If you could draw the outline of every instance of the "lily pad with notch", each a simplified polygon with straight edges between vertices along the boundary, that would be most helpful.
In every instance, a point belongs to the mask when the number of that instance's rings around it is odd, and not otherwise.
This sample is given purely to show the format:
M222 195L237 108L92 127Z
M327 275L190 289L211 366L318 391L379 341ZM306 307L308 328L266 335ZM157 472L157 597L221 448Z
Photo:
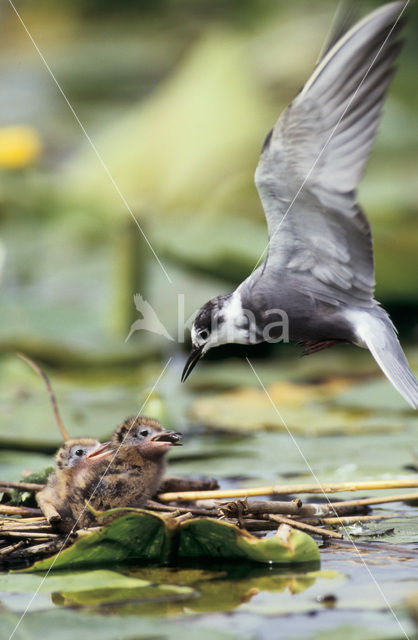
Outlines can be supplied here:
M108 563L114 564L130 560L164 563L185 559L227 558L233 560L244 560L256 562L289 564L298 563L319 562L319 550L314 540L304 532L295 530L288 527L280 528L275 536L263 539L257 538L231 524L207 518L197 518L182 522L147 511L139 509L115 509L101 514L104 518L121 512L122 515L97 531L83 536L69 547L53 557L37 561L30 570L64 569L79 566L89 566Z

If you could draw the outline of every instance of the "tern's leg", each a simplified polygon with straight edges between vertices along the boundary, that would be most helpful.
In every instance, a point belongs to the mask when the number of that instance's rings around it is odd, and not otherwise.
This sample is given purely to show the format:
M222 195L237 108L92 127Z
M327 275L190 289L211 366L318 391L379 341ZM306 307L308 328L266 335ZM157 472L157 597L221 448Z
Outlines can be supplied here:
M328 348L336 344L347 343L342 340L327 340L325 341L304 341L300 343L304 348L302 354L303 356L310 355L326 348Z

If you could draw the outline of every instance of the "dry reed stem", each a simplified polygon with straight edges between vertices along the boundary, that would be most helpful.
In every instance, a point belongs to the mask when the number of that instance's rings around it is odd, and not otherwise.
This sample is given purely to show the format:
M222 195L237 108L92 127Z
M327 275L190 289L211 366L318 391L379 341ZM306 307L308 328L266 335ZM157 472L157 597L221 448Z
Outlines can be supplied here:
M197 491L175 492L168 492L159 494L158 499L164 502L177 501L193 501L209 499L221 499L245 497L254 497L270 495L279 495L305 493L322 494L355 491L414 488L418 488L418 478L415 479L391 481L360 481L327 483L325 482L320 485L316 483L268 486L229 490Z

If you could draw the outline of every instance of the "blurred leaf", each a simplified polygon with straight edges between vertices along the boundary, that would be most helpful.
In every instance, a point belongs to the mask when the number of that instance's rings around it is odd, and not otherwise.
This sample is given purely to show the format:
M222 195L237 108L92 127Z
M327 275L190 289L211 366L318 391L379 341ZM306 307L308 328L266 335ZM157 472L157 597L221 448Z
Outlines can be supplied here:
M142 617L138 618L138 614L117 616L98 614L94 615L77 610L73 611L65 609L35 612L32 606L20 623L14 637L18 640L28 640L28 638L41 638L45 640L56 640L58 633L60 640L73 640L78 637L88 640L149 640L179 640L195 640L197 636L202 640L237 640L250 640L248 636L234 633L214 627L207 621L198 622L192 625L178 621ZM7 632L11 633L21 617L8 613L1 613L2 626Z
M162 226L160 217L156 217L149 227L152 232L153 239L160 251L179 260L186 265L202 269L221 278L238 280L245 276L250 268L254 266L267 244L266 230L264 226L243 218L239 220L228 214L224 216L221 212L206 211L198 215L190 215L190 212L173 214ZM223 292L218 290L217 294Z
M143 587L148 587L151 583L145 580L128 577L116 572L108 570L91 570L87 572L59 572L55 575L51 573L46 577L35 574L12 573L0 575L0 591L19 593L30 593L38 589L42 592L67 591L75 591L79 592L96 588L109 589L123 588L126 589L135 589Z
M43 473L46 469L50 468L53 461L53 457L40 453L25 452L0 449L0 458L1 480L11 480L15 481L22 480L28 474L30 474L34 471Z
M60 591L53 594L53 603L59 606L86 607L90 610L112 604L112 608L117 607L118 612L125 613L137 609L142 613L153 614L161 614L163 605L170 607L179 607L179 603L193 598L195 594L191 588L166 584L154 585L149 584L135 588L109 588L99 587L95 589L79 591Z
M336 398L334 402L338 407L369 411L380 411L405 414L407 413L414 414L403 398L388 382L386 378L382 376L380 380L367 380L363 382L345 390Z
M251 79L249 66L242 63L248 55L245 38L235 32L213 30L192 48L176 72L146 102L141 102L112 126L107 126L96 141L113 177L142 224L144 220L152 242L158 251L220 275L241 276L249 264L254 263L263 249L267 238L262 210L252 179L262 142L271 123L270 111L259 87ZM84 149L68 163L59 179L59 198L63 197L62 183L66 184L65 203L91 208L103 218L125 217L119 197L96 157ZM215 225L218 230L217 234L211 233ZM235 233L239 224L240 234Z
M286 431L286 426L294 432L306 435L323 435L328 434L396 431L406 427L411 420L406 415L400 420L398 415L372 412L364 406L362 412L349 411L329 403L341 396L347 389L352 388L352 396L355 397L354 390L362 388L363 384L354 386L353 382L348 379L335 379L316 385L290 383L283 381L272 384L267 387L269 398L263 390L245 387L219 394L209 395L201 395L191 404L190 415L195 421L209 427L244 433L261 429ZM381 387L382 394L391 391L387 383ZM407 410L404 401L401 406Z
M101 136L96 137L96 142L116 182L126 198L140 212L151 210L164 211L183 210L194 211L209 203L215 191L223 184L226 176L242 173L243 167L253 172L261 143L268 129L269 118L263 98L251 82L247 68L242 64L245 51L245 39L236 32L221 29L208 34L192 48L175 74L145 102L135 107L112 127L107 126ZM65 179L73 196L92 202L106 213L120 209L120 201L96 157L89 149L76 156L66 169Z

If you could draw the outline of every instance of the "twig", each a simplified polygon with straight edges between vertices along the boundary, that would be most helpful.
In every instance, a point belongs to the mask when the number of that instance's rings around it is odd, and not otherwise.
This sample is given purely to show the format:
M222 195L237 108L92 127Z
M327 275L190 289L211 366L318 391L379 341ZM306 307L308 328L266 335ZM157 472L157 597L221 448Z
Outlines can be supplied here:
M2 548L0 550L0 557L9 555L9 554L25 545L25 541L24 540L20 540L20 541Z
M376 504L381 504L401 501L401 502L418 500L418 493L409 493L405 494L369 498L333 503L327 505L335 511L339 512L340 507L345 507L368 506Z
M26 355L21 353L17 353L18 357L28 363L35 371L37 373L43 378L46 384L55 417L57 423L64 440L69 440L70 437L61 419L55 395L51 385L48 377L44 371L33 361Z
M244 518L242 528L243 528L249 531L266 531L273 530L277 528L277 523L271 522L267 520L257 519L252 519ZM221 521L236 525L240 524L237 519L222 518Z
M11 530L8 531L4 530L1 533L2 537L17 537L27 539L40 539L44 538L47 539L51 539L56 538L59 534L47 532L48 533L40 532L34 532L22 530L21 531Z
M194 515L212 517L217 517L218 511L216 508L212 509L178 507L162 504L152 500L148 500L144 508L151 510L169 512L173 511L177 511L180 513L186 513L190 512Z
M63 544L67 537L64 536L60 536L52 541L24 548L22 550L12 554L14 560L20 559L24 559L25 557L43 555L51 555L62 548Z
M170 516L176 523L180 523L184 521L190 520L193 516L191 512L187 512L189 513L183 513L173 518L173 514L170 514Z
M53 532L52 528L46 521L38 523L27 524L24 519L20 521L15 518L10 518L6 524L0 524L0 536L3 531L16 531L20 530L25 531L42 531L44 530Z
M418 488L418 479L410 480L384 481L371 481L323 483L321 485L314 483L287 485L268 486L252 488L228 490L173 492L159 494L158 499L164 502L177 501L192 501L208 499L223 499L239 497L252 497L270 495L279 495L303 493L312 493L316 494L325 493L333 493L353 491L411 488Z
M45 486L45 484L31 483L16 481L4 481L0 480L0 491L3 491L3 489L18 489L24 491L37 491L42 490Z
M265 519L281 524L285 524L290 526L322 537L326 537L342 539L343 538L342 534L330 530L319 528L309 524L286 517L273 514L266 514Z
M338 517L312 518L309 518L303 521L313 525L320 525L324 524L329 525L347 525L359 522L359 523L369 521L386 519L395 517L395 514L381 514L379 515L366 515Z
M15 515L32 515L41 516L42 512L40 509L20 506L20 507L16 506L12 506L0 504L0 514Z
M0 518L0 527L4 525L10 524L12 522L19 526L26 526L32 523L42 523L46 525L48 524L47 520L43 517L26 517L22 519L6 517L7 518Z
M225 503L220 503L219 511L227 517L237 517L239 511L243 516L252 515L256 515L269 513L278 514L296 515L301 517L306 516L325 516L329 514L330 510L328 504L319 504L303 503L300 499L289 501L247 501L246 499Z

